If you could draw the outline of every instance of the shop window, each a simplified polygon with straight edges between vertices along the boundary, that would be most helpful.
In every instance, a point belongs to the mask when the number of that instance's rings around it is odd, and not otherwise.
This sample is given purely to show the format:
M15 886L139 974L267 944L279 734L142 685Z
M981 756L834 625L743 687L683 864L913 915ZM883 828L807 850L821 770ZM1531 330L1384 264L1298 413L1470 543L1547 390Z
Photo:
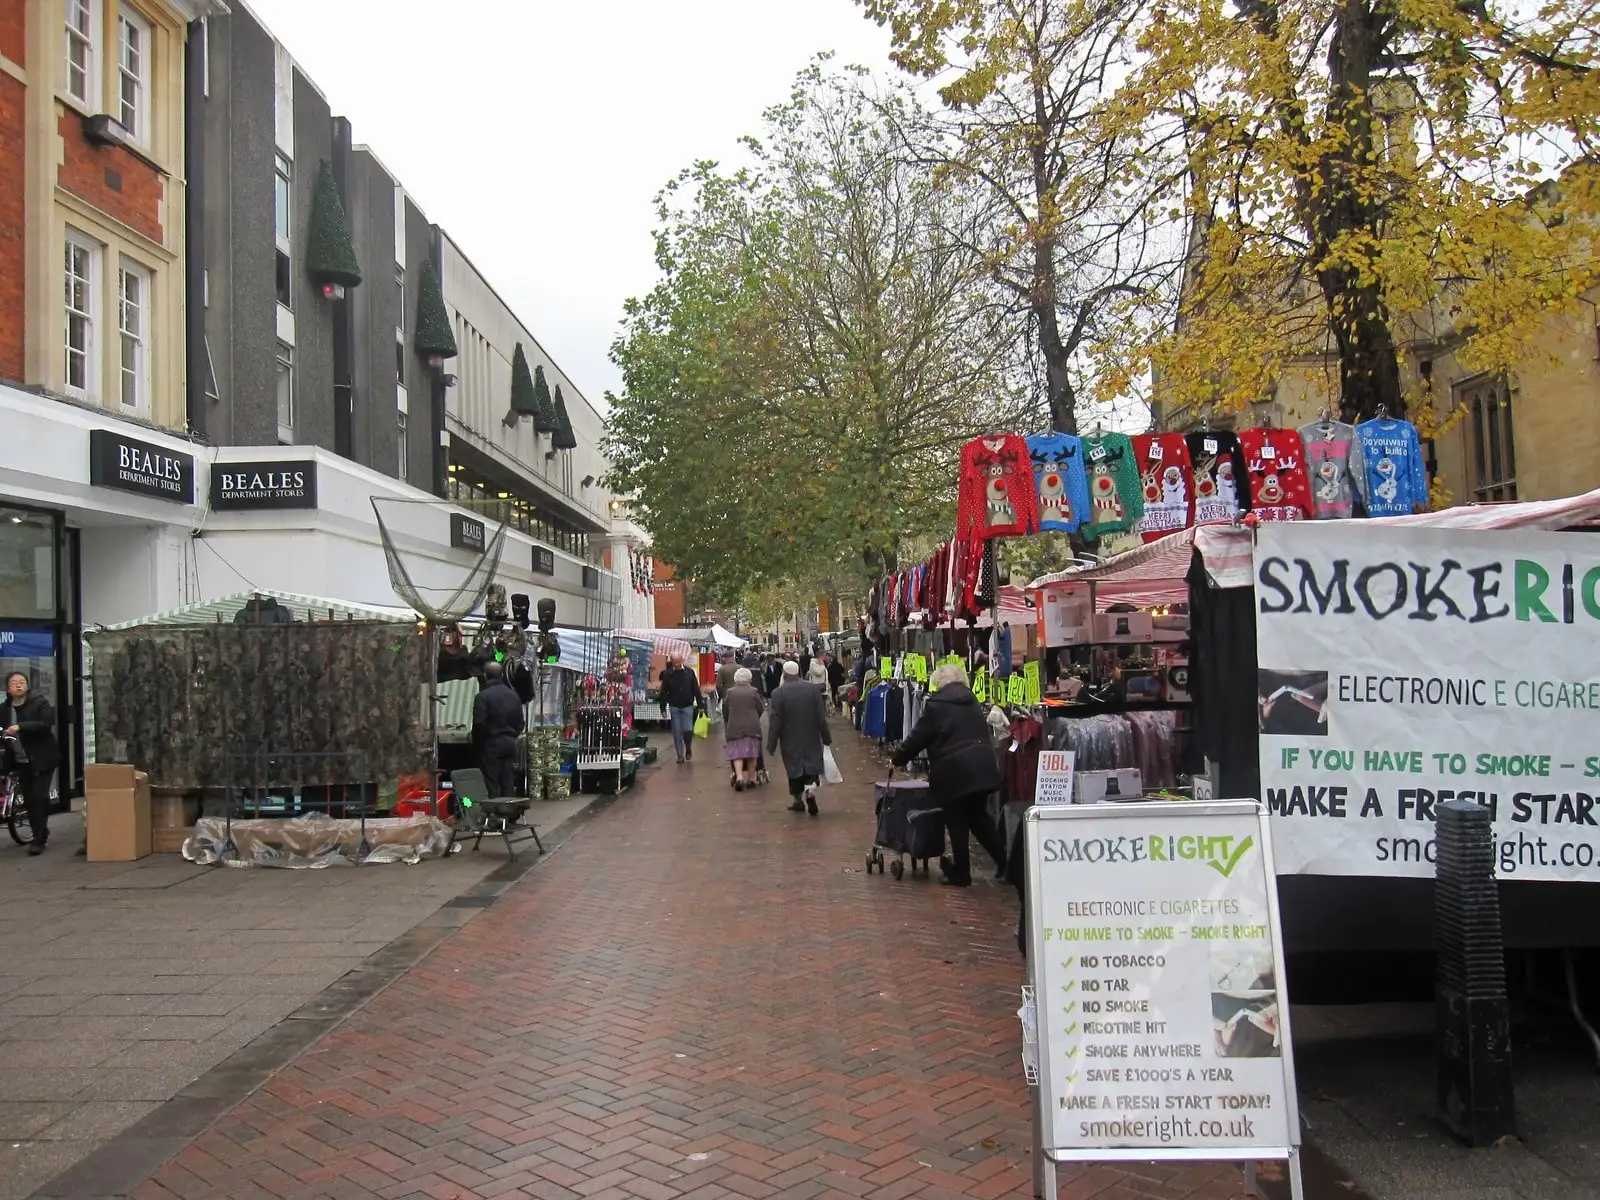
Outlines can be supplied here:
M395 281L398 299L398 319L395 328L395 347L397 384L402 387L406 386L406 351L404 325L405 303L405 280L403 268L397 265L395 269Z
M1517 499L1514 426L1510 392L1503 379L1487 378L1463 384L1458 395L1458 403L1464 404L1468 411L1473 449L1472 467L1474 499L1481 502L1513 501Z
M118 16L118 120L137 143L146 144L150 141L150 92L148 78L151 54L151 25L124 3Z
M65 243L65 338L64 381L67 392L87 398L96 390L95 312L101 248L74 230L68 229Z
M99 28L99 0L66 0L65 45L67 78L66 89L69 95L91 109L98 107L99 84L96 54L97 33Z
M0 507L0 618L51 620L56 617L55 553L55 524L52 515Z
M294 370L294 349L283 342L277 343L275 368L278 435L281 444L295 444L296 405Z
M147 411L149 398L148 323L150 308L150 275L136 265L124 261L119 270L120 400L125 409L141 413Z

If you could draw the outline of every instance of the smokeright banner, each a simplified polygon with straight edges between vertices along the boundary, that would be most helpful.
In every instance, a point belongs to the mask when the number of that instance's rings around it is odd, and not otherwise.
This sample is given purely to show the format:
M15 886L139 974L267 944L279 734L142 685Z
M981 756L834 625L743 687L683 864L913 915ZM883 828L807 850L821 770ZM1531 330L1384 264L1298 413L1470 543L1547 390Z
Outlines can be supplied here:
M1259 530L1254 558L1259 670L1257 694L1263 798L1270 810L1280 873L1433 877L1436 806L1451 799L1482 803L1493 810L1499 878L1600 881L1600 539L1572 535L1306 523L1266 524Z

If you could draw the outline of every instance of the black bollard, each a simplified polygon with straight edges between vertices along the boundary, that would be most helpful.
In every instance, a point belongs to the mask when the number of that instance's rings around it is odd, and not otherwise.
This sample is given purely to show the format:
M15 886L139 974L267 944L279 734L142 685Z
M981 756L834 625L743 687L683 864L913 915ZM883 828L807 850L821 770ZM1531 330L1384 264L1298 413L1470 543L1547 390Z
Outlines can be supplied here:
M1437 966L1438 1116L1444 1127L1469 1146L1483 1146L1515 1131L1509 1013L1495 872L1495 848L1491 810L1472 802L1448 801L1438 807L1435 909Z

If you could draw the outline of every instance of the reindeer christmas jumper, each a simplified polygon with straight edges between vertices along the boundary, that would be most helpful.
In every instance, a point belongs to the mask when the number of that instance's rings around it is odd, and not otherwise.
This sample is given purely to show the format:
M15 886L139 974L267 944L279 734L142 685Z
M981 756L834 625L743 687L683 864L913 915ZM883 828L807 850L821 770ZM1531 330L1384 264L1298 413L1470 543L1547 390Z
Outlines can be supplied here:
M1187 447L1182 433L1148 433L1135 436L1133 440L1144 511L1137 528L1144 541L1149 542L1186 527L1193 522L1194 481Z
M1299 432L1289 429L1262 427L1245 430L1238 435L1249 473L1251 510L1263 520L1285 521L1309 519L1313 506L1304 444Z
M1143 515L1143 502L1132 442L1120 432L1082 439L1089 494L1089 518L1082 530L1086 537L1095 538L1132 529Z
M1031 435L1026 439L1036 486L1040 531L1069 532L1079 528L1089 516L1089 497L1081 438L1071 434L1050 433Z
M1022 437L1012 434L998 434L971 440L962 449L958 494L958 540L966 542L1000 536L1022 536L1038 530L1037 498L1028 447Z
M1225 431L1201 431L1186 435L1185 440L1192 466L1195 492L1194 521L1196 525L1233 521L1238 515L1249 508L1248 474L1238 438L1233 433Z

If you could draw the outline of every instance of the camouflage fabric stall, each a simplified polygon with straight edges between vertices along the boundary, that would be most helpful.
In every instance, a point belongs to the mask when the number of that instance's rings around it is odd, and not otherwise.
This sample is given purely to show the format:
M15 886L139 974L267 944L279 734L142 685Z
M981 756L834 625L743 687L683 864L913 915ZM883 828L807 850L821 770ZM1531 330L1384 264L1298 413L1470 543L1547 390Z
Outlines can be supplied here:
M132 762L148 772L152 786L172 788L222 787L247 781L226 778L229 759L245 755L296 755L295 783L350 785L351 751L364 755L364 779L381 781L426 768L430 749L420 690L433 677L428 638L417 635L415 625L342 621L275 625L150 626L92 634L96 760Z

